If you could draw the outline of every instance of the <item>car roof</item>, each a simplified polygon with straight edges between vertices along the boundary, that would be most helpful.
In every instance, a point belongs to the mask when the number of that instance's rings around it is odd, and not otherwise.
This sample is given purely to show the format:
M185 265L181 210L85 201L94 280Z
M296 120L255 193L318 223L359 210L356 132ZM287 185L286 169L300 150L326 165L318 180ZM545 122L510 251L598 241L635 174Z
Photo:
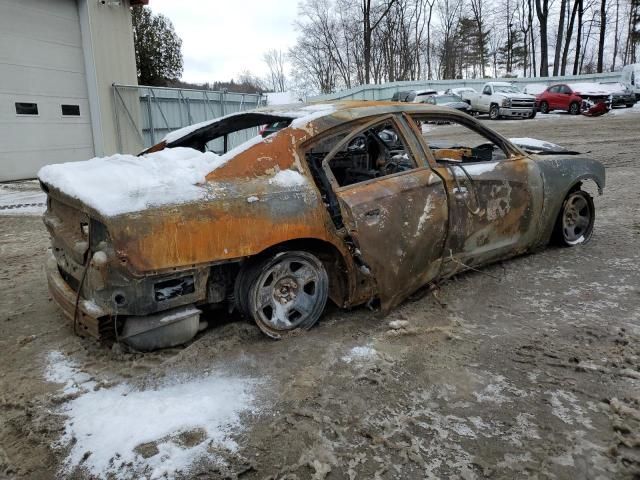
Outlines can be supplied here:
M311 131L315 134L348 122L371 116L399 113L424 113L456 115L451 109L426 104L388 101L374 101L350 100L326 103L302 103L271 106L240 112L235 112L220 118L210 120L186 127L172 132L165 137L161 143L144 151L150 151L163 144L170 147L183 144L188 139L206 135L210 131L224 132L225 130L233 131L233 124L242 123L246 120L247 126L272 123L282 120L291 120L290 128Z

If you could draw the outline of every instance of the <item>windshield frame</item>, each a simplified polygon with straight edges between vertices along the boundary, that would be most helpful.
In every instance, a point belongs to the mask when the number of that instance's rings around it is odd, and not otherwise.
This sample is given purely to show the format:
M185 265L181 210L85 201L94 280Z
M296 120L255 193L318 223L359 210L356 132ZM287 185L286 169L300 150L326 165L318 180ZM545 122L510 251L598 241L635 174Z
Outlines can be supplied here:
M494 88L494 92L499 93L522 93L516 86L512 85L494 85L493 90Z

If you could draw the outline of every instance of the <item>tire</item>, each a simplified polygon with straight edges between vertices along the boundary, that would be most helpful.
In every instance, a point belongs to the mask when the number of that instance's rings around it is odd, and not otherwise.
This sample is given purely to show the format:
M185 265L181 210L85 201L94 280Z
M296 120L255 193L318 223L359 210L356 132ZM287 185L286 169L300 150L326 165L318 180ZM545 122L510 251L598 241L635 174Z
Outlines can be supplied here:
M249 275L245 276L244 281L250 283L240 291L246 291L248 298L247 304L249 313L263 333L272 338L279 339L298 330L308 330L318 321L324 310L328 296L328 275L322 262L313 254L302 251L284 251L271 256L253 266Z
M586 244L591 240L595 219L595 210L592 197L587 193L581 190L574 190L568 194L563 203L555 225L554 236L555 243L561 246L569 247L581 244Z
M496 104L490 106L489 116L491 120L496 120L500 119L499 108Z
M568 112L572 115L578 115L580 112L580 104L577 102L572 102L569 107L569 108Z
M627 104L626 103L625 108L631 108L635 105L633 104Z
M536 113L537 113L535 109L534 109L528 117L528 119L534 119L536 117Z
M543 100L540 104L540 112L544 114L548 114L550 110L549 111L549 106L548 102L544 101Z

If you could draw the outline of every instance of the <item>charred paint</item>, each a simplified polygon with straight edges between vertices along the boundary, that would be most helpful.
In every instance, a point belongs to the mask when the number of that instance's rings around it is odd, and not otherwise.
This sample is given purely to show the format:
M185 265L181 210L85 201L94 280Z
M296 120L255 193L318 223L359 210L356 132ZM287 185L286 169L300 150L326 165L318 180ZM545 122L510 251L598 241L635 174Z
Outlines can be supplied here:
M378 297L385 312L421 286L464 269L531 250L547 242L565 194L582 179L594 178L601 189L604 185L604 169L597 162L571 158L540 159L527 156L503 138L461 114L435 106L373 102L346 102L335 104L335 111L312 121L284 129L245 150L208 175L202 200L107 218L53 189L46 189L52 198L45 220L51 235L56 259L49 275L53 297L68 311L74 297L61 275L78 283L83 265L89 265L81 305L82 322L97 335L103 324L84 320L99 311L102 318L116 312L112 307L114 296L119 291L132 299L122 309L126 314L143 315L189 303L203 303L209 298L224 298L224 289L207 296L209 276L234 282L227 272L213 269L232 264L240 264L272 247L289 241L318 242L333 246L339 258L322 254L330 269L331 297L344 308ZM474 124L478 131L489 132L511 157L507 161L450 167L436 162L437 158L461 160L460 150L442 151L434 158L410 117L398 121L419 168L340 188L333 184L330 191L337 198L344 228L329 214L326 196L303 157L307 141L340 128L357 128L377 117L401 113L432 115ZM196 285L192 294L161 304L151 299L154 282L192 274ZM105 256L86 262L83 226L93 218L103 226L109 235L97 247ZM304 184L282 186L269 181L278 171L294 170L305 178ZM189 135L191 147L198 138L197 133ZM468 167L468 178L455 171ZM159 150L167 146L163 142L147 151ZM98 306L94 313L88 308L94 300ZM269 109L266 114L277 116L277 110ZM179 140L169 146L181 146Z

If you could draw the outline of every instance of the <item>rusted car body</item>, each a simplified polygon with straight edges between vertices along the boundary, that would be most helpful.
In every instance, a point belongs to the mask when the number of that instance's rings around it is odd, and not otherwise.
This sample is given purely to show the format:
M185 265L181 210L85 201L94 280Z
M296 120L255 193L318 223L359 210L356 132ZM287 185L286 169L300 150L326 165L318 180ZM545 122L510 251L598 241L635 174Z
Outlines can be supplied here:
M276 338L296 329L310 327L317 319L301 324L295 320L313 310L318 317L327 296L341 308L369 303L386 312L421 287L432 284L467 269L528 252L547 245L567 210L567 198L587 179L594 180L601 192L605 185L604 169L600 163L572 154L531 155L467 115L436 106L385 102L344 102L323 109L301 105L239 113L179 132L143 153L143 157L167 148L186 147L202 151L212 138L224 139L225 149L230 132L286 120L290 125L236 153L231 159L207 175L199 200L147 208L110 217L73 197L41 175L41 184L49 199L44 220L53 240L47 270L50 293L81 332L105 340L129 337L133 346L145 350L186 342L197 332L197 318L204 305L237 308L255 318L265 333ZM430 147L419 126L430 121L456 122L492 142L493 157L485 146ZM381 171L354 168L355 163L372 158L371 148L376 148ZM286 185L273 181L275 174L293 171L305 180ZM566 245L588 240L594 223L591 204L590 225L582 224L582 239L570 237ZM280 326L270 317L290 314ZM278 259L289 258L287 275ZM312 291L303 294L306 274ZM580 205L570 211L579 218ZM179 322L188 318L188 329Z

